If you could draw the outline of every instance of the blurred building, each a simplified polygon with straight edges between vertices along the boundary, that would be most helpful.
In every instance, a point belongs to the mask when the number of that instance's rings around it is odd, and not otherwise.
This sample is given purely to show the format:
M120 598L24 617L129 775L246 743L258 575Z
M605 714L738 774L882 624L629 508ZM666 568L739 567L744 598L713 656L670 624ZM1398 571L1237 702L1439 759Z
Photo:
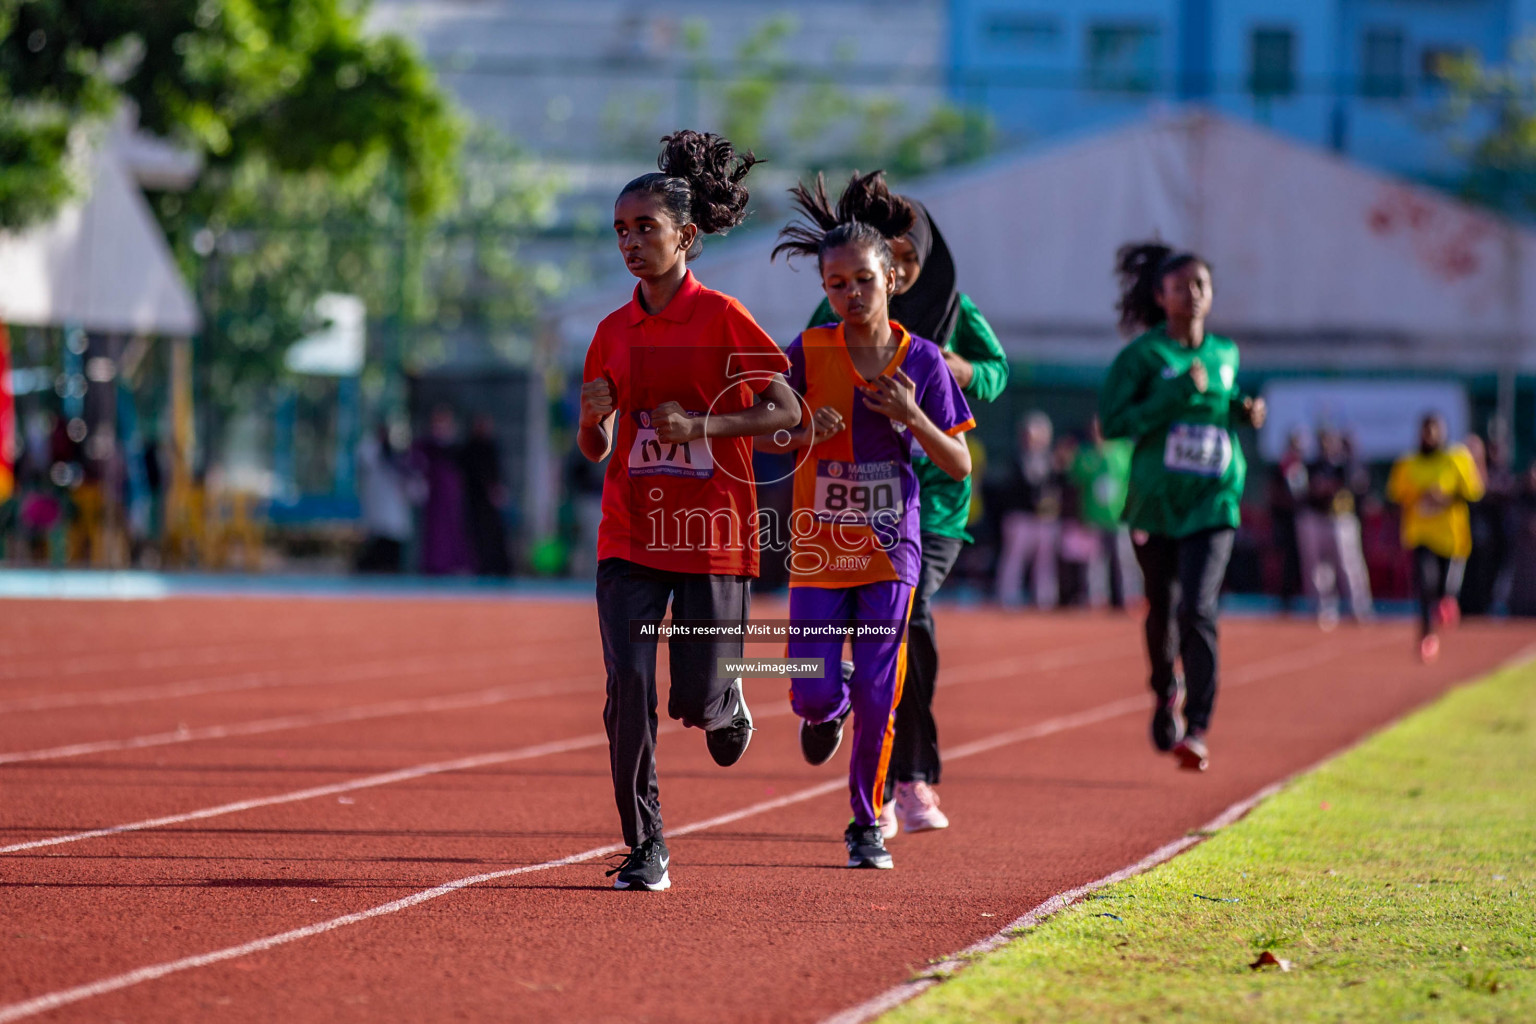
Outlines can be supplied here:
M1257 0L950 0L949 88L955 100L988 109L1013 139L1024 140L1107 125L1133 118L1161 101L1198 102L1400 174L1441 181L1456 176L1459 158L1431 124L1446 95L1436 67L1441 56L1475 54L1494 64L1507 60L1520 37L1536 28L1536 0L1289 0L1282 4Z
M1385 459L1413 440L1417 415L1434 405L1460 430L1481 424L1499 403L1524 451L1536 433L1536 232L1438 193L1235 119L1196 110L1169 113L914 182L910 187L943 226L965 289L989 319L1015 366L1025 367L1001 401L979 412L979 436L1005 450L1017 415L1043 407L1061 424L1086 425L1105 370L1124 341L1115 329L1113 253L1125 241L1156 238L1203 253L1212 263L1216 293L1211 329L1242 341L1245 385L1254 389L1287 381L1261 449L1273 458L1288 429L1326 419L1355 433L1368 459ZM706 256L707 281L741 300L771 335L785 343L797 333L822 295L814 264L769 267L772 233L758 230L715 245ZM561 321L568 359L575 360L622 285L617 280L567 307Z
M418 41L446 85L469 111L548 160L587 167L653 150L658 136L684 126L720 128L708 120L719 108L721 77L740 73L744 66L785 68L781 89L789 92L809 84L801 69L821 68L824 78L849 88L890 90L903 108L920 111L943 98L948 4L943 0L909 0L896 8L871 0L570 0L542 5L510 0L375 0L370 17L374 28L396 31ZM767 115L775 130L794 135L792 104L773 102Z

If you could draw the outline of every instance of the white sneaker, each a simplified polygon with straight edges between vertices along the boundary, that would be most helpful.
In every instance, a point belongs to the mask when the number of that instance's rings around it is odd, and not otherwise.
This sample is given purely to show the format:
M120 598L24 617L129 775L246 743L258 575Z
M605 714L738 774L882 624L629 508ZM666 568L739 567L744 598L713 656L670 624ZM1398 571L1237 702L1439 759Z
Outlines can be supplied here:
M950 826L948 818L939 808L939 797L935 790L925 781L898 782L894 802L903 828L909 832L940 829Z
M883 839L890 839L896 836L899 830L896 808L896 802L894 798L884 801L876 823L880 828Z

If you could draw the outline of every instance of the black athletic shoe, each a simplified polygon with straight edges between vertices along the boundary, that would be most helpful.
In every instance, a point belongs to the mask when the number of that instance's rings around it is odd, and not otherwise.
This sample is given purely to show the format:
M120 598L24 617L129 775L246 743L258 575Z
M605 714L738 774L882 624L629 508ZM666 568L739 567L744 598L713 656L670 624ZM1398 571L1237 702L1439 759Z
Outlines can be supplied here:
M613 888L623 890L628 889L654 891L667 890L671 885L668 873L669 853L663 838L655 837L631 849L619 866L607 872L610 877L616 875Z
M841 742L844 722L848 716L848 711L841 716L823 723L812 723L802 719L799 733L801 749L807 763L818 766L826 763L836 752Z
M1184 736L1186 729L1186 721L1184 716L1185 688L1183 679L1176 679L1172 691L1167 695L1159 699L1152 718L1151 729L1152 742L1158 750L1165 753L1172 751Z
M849 858L846 866L850 868L890 869L894 866L891 856L884 846L880 825L861 826L851 822L845 832L845 844L848 850Z
M733 686L736 697L736 708L730 725L706 731L706 743L711 756L719 766L728 767L739 761L746 751L754 728L751 715L744 698L741 681L738 677Z
M1181 739L1172 751L1181 769L1198 772L1206 771L1209 764L1208 750L1199 733L1190 733Z

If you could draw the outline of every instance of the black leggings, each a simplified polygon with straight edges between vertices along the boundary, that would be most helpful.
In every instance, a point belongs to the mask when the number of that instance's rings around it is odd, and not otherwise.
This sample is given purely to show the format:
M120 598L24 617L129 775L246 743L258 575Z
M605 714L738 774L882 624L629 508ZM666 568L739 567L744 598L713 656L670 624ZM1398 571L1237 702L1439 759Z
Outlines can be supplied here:
M1151 535L1136 545L1136 554L1144 576L1144 587L1149 606L1145 629L1151 672L1150 685L1160 699L1166 698L1176 684L1175 660L1181 658L1186 688L1185 712L1190 732L1203 733L1208 729L1216 695L1218 675L1217 624L1219 596L1236 534L1232 528L1205 530L1182 537Z
M961 539L924 532L921 537L922 553L921 574L914 596L908 624L907 670L901 698L895 713L895 731L886 786L886 798L890 800L897 782L925 781L934 785L940 781L941 765L936 725L932 709L939 663L931 601L953 568L964 543Z
M674 619L693 619L744 625L750 616L750 578L743 576L713 575L664 571L611 556L598 561L596 600L607 680L607 700L604 711L614 790L626 844L635 847L663 832L655 758L658 696L656 682L657 638L636 631L637 624L659 625L670 603ZM727 724L734 705L733 681L716 673L718 658L742 658L743 640L738 636L696 641L668 638L671 682L666 714L688 726L707 730Z
M1420 637L1434 633L1435 613L1442 600L1448 597L1454 600L1458 599L1465 566L1465 560L1453 559L1440 555L1428 548L1420 546L1413 550L1413 571L1415 592L1418 598Z

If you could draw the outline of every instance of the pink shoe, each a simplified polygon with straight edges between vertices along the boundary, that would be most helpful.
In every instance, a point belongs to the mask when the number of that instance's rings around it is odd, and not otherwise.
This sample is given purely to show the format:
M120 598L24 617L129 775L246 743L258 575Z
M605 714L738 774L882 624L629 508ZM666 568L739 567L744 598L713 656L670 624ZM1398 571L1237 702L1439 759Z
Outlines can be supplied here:
M888 840L895 837L898 833L899 829L896 810L896 800L892 798L884 802L876 822L881 831L882 838Z
M910 832L948 828L949 819L939 808L939 797L935 790L925 781L898 782L895 801L903 828Z
M1440 653L1440 639L1434 634L1428 634L1421 639L1419 647L1419 656L1422 663L1429 664L1437 660Z

